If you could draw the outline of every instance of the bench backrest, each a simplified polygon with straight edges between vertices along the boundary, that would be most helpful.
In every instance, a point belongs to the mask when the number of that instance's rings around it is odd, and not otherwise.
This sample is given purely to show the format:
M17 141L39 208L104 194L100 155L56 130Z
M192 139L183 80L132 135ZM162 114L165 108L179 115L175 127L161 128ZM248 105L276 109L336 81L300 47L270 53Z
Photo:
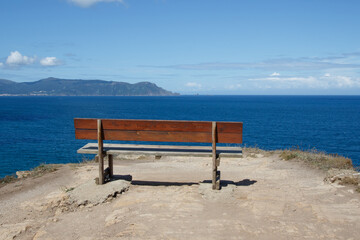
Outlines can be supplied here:
M74 121L76 139L98 140L98 132L101 132L101 139L106 140L133 141L175 142L197 142L210 143L215 141L217 143L242 143L242 130L243 124L240 122L219 122L195 121L179 121L157 120L136 120L114 119L101 119L100 126L100 131L98 128L98 119L91 119L75 118Z

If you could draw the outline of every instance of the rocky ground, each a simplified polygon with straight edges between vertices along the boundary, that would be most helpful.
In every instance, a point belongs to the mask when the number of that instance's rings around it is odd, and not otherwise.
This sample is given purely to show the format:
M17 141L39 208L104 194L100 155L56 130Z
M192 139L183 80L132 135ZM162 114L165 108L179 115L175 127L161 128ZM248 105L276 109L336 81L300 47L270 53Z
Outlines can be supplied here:
M117 179L105 185L97 186L94 180L98 172L96 163L58 166L58 170L41 176L24 178L0 188L0 239L144 239L359 239L360 219L360 194L351 187L340 185L335 181L324 181L327 177L325 172L309 168L302 163L282 160L277 153L263 153L247 154L241 159L223 159L220 166L222 183L222 189L218 191L211 190L211 159L164 157L160 159L149 158L115 160L115 172Z

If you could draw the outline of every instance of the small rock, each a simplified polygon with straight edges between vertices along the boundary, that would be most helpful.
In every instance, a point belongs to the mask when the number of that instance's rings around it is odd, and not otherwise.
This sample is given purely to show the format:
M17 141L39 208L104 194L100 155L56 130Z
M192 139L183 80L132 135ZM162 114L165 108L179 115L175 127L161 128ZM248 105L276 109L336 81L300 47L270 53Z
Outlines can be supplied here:
M113 225L119 222L123 221L124 218L126 218L126 214L130 212L130 209L128 208L122 208L117 210L116 210L111 213L107 218L106 216L105 222L105 226L108 226Z
M352 194L354 194L354 190L353 189L349 189L348 192Z
M91 203L85 206L88 208L91 208L95 205Z
M58 208L55 212L55 216L57 216L61 214L62 213L62 209L60 208Z
M41 230L38 231L33 238L33 240L35 240L42 239L42 238L46 233L46 231L45 231L41 229Z
M76 202L80 205L85 205L93 204L93 206L111 201L115 196L123 192L127 191L130 185L130 181L121 180L112 181L107 183L103 185L96 185L93 181L89 181L77 187L72 191L68 193L69 195L69 200Z
M18 171L16 172L17 178L21 179L19 178L24 178L30 175L31 173L31 171Z
M16 239L18 236L27 231L31 228L31 225L28 223L30 222L22 222L24 223L8 224L2 224L2 226L0 229L0 238L3 239Z

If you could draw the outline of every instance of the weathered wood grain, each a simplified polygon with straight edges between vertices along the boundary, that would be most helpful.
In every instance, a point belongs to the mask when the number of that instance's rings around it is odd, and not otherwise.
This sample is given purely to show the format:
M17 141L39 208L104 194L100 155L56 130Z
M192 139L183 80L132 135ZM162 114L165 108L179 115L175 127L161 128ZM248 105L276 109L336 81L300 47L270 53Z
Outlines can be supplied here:
M217 134L217 124L216 122L212 122L212 189L216 190L216 174L217 170L216 157L216 152Z
M181 121L159 120L135 120L113 119L102 119L103 129L106 130L124 130L153 131L161 131L184 132L211 132L211 122L201 121ZM242 132L242 122L217 122L217 131L220 133L227 133ZM74 118L74 125L76 129L97 129L96 119L86 119Z
M108 165L110 170L109 175L110 178L114 177L113 176L113 155L109 154L108 157Z
M103 131L104 136L104 140L111 140L134 141L143 141L166 142L196 142L211 143L212 139L211 132L176 132L154 131L125 131L107 130ZM242 143L242 134L234 133L218 133L217 143ZM96 130L76 129L75 133L76 139L82 139L97 140L97 134Z
M110 169L108 166L103 172L104 178L106 177L110 177L108 178L112 177L110 175Z
M99 185L105 184L104 183L104 162L103 145L103 133L102 126L102 122L99 118L99 120L97 120L97 131L98 149L99 167Z
M212 157L212 146L186 146L164 145L151 145L129 144L114 144L104 143L103 147L104 151L107 155L134 155L167 156L179 156L202 157ZM217 154L219 158L242 158L242 147L232 146L234 147L217 147ZM77 153L82 154L97 154L98 150L97 143L89 143L77 150Z

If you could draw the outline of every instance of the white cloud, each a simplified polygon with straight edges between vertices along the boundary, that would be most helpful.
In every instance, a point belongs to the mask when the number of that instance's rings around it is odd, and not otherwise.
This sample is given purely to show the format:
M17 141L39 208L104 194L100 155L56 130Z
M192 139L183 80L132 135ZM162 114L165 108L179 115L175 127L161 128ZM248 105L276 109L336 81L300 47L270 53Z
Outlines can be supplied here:
M347 88L360 87L360 78L354 77L342 76L338 75L338 76L327 74L323 76L317 77L312 76L304 77L272 77L260 78L248 79L251 81L257 82L253 85L265 85L265 84L271 88L283 89L298 88L304 89L309 88L315 89L315 88L319 89L340 88Z
M325 75L324 73L324 77L330 77L332 75L328 73L326 73Z
M35 57L32 57L24 56L20 53L17 51L13 51L15 52L11 52L9 56L7 57L6 64L10 66L28 65L34 63L35 61Z
M274 72L269 76L280 76L280 73L276 72Z
M124 3L124 0L68 0L68 1L73 3L81 7L89 7L94 4L101 2L117 2Z
M55 66L60 65L62 64L60 60L59 60L55 57L47 57L43 58L40 60L37 59L37 57L31 57L22 55L19 51L11 51L10 54L6 59L5 63L0 62L0 67L5 67L5 65L11 68L14 67L18 67L26 65L39 64L46 67L51 66Z
M327 82L322 82L317 79L317 78L310 76L308 77L269 77L263 78L249 79L249 80L258 82L254 85L258 86L262 86L266 85L268 89L269 88L280 89L303 88L326 88L329 86L325 83Z
M266 71L275 69L279 71L299 71L335 69L359 69L360 65L360 53L352 53L348 54L343 54L340 56L318 58L320 57L310 57L288 58L284 58L266 59L262 61L252 62L213 62L189 64L184 64L161 66L148 66L146 67L165 68L177 69L186 70L219 70L236 69L240 70L249 69L257 69L266 70Z
M56 66L61 64L61 62L55 57L46 57L40 60L40 64L43 66Z
M194 82L189 82L185 84L185 86L190 87L200 88L203 86L201 84Z
M231 84L233 85L228 85L224 87L226 88L224 89L233 90L237 89L242 88L242 84Z
M333 76L331 79L331 84L336 86L339 88L345 88L360 87L360 78L353 78L345 76Z

